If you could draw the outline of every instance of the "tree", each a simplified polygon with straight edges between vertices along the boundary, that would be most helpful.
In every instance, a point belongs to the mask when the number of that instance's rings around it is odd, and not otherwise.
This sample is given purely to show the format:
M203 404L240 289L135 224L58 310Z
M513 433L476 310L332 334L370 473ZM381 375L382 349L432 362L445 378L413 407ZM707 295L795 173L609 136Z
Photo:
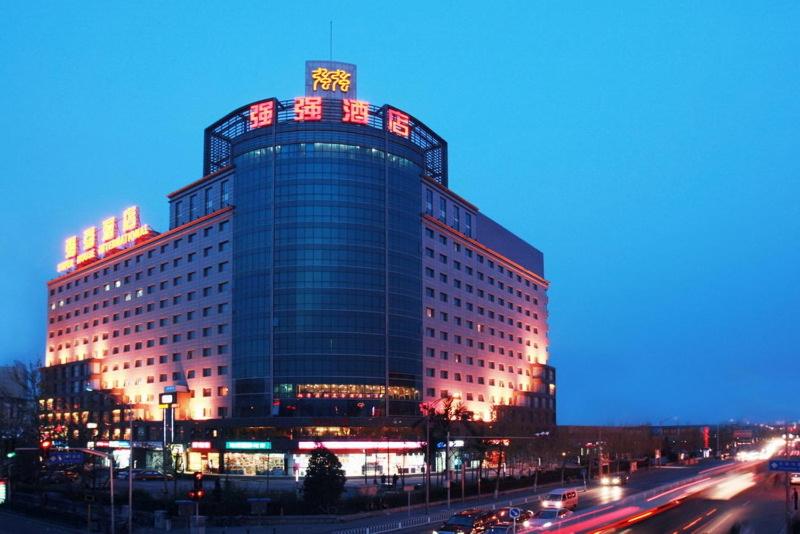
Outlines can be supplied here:
M26 363L16 360L11 366L0 367L0 435L6 440L11 440L18 445L30 445L38 442L39 427L37 403L40 396L40 374L38 366L33 362Z
M441 411L437 403L424 403L419 406L424 418L419 421L429 426L428 431L430 438L430 447L427 442L423 442L423 451L427 450L430 454L427 462L435 471L435 460L437 453L437 444L446 441L447 434L453 431L457 422L463 428L473 433L467 425L472 415L463 403L451 397L446 397L441 402ZM449 465L449 458L445 458L446 465ZM442 471L443 477L446 471Z
M341 463L336 455L326 448L320 446L313 451L310 457L303 484L303 497L305 502L316 509L327 511L339 500L344 490L346 479Z

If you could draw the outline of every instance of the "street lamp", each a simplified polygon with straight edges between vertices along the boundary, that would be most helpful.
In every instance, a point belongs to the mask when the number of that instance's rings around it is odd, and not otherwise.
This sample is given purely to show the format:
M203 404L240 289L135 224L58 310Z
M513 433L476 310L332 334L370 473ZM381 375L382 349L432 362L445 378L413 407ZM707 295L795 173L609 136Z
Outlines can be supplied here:
M432 403L429 402L421 404L421 409L425 409L426 429L426 448L425 469L426 481L425 485L426 491L425 495L426 511L426 516L429 512L430 494L430 482L431 478L430 473L430 424L431 412L435 413L436 406L441 402L449 398L450 397L442 397ZM449 469L448 471L448 483L449 481Z

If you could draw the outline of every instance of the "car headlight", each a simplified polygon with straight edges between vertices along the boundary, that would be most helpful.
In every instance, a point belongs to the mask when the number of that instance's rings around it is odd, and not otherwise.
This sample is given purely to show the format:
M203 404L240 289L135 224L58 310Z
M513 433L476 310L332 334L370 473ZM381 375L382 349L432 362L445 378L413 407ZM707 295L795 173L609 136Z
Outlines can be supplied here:
M563 505L563 503L559 501L557 502L555 502L554 505L557 508L561 508Z
M548 528L551 526L552 526L552 522L547 522L543 524L543 527Z
M440 534L435 530L434 531L433 529L432 534Z
M530 526L530 522L529 520L525 520L523 523L524 528L525 527L529 527Z
M620 477L615 477L612 479L612 483L615 484L619 484L621 481Z
M601 484L606 485L610 484L610 480L609 477L602 477L601 480Z

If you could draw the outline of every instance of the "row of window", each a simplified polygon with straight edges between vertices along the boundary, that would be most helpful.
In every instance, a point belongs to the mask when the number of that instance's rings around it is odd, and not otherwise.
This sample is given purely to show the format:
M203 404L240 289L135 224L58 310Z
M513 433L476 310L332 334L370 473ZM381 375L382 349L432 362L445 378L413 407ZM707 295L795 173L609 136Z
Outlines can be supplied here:
M230 180L224 179L219 182L219 191L215 193L215 186L211 185L204 188L202 192L202 206L200 203L200 192L188 194L188 198L174 201L172 226L173 228L202 216L210 214L219 209L229 206L231 202Z
M140 253L135 256L94 271L91 275L87 274L82 277L77 278L50 290L50 296L54 296L57 293L61 293L75 287L88 283L90 279L99 279L101 275L106 276L113 272L118 271L120 267L126 268L133 264L140 264L146 255L148 259L152 259L159 249L161 254L165 254L170 249L175 250L181 247L184 238L177 238L158 247L154 247L148 251ZM199 231L204 237L209 237L213 234L214 225L210 225L195 232L191 233L186 236L186 242L192 244L197 237ZM228 219L220 222L216 226L219 233L226 232L229 223Z
M90 295L98 295L102 291L107 292L131 283L132 279L130 275L93 288L90 293L88 289L82 293L83 299L87 299ZM229 261L223 261L213 265L203 266L200 270L205 278L215 272L220 273L229 271ZM50 309L54 310L81 300L81 293L79 292L72 296L56 301L51 302ZM195 280L198 271L191 271L174 277L171 282L173 287L182 284L185 275L187 283ZM127 292L120 296L116 296L110 301L116 304L122 299L129 302L134 296L141 297L144 293L144 288L139 288L132 292ZM229 241L223 241L217 244L218 252L229 250ZM179 268L184 257L180 256L172 260L173 268ZM195 259L197 253L192 252L186 255L186 263L192 263ZM161 262L158 272L164 273L169 265L169 262ZM156 273L156 266L150 266L146 271L149 278ZM138 271L133 275L133 280L138 281L142 279L144 271ZM160 289L166 289L170 284L170 280L162 280L159 284ZM208 257L214 247L206 247L203 251L203 256ZM148 285L147 294L155 292L156 284ZM56 320L60 320L64 317L69 318L71 312L67 312L65 316L58 315ZM80 314L80 308L76 308L74 312L76 316ZM102 307L107 307L109 300L105 300ZM88 306L84 306L84 313L88 313ZM99 305L95 304L93 309L97 310Z
M473 257L480 264L485 264L489 269L494 270L512 280L531 288L535 291L539 291L539 284L521 276L512 269L504 266L501 262L493 260L481 253L473 251L473 249L452 239L453 247L453 251L460 254L463 251L465 257L472 259ZM433 229L425 226L425 234L427 238L433 240L438 234L438 242L442 245L447 245L450 240L448 237L440 233L435 233ZM489 276L490 283L494 285L494 278ZM459 268L461 264L456 261L454 264ZM504 285L498 279L500 289ZM483 274L479 274L479 279L483 280ZM471 268L467 274L472 274Z
M194 320L196 312L201 310L190 310L186 312L173 315L171 319L165 317L159 318L158 327L165 327L171 324L177 324ZM91 328L90 323L87 321L81 324L79 323L74 326L50 331L48 335L52 338ZM145 323L138 323L130 327L125 327L122 331L122 335L127 335L132 332L136 333L156 329L156 322L152 320ZM93 319L91 326L96 327L101 324L107 324L111 321L116 321L120 320L120 313ZM228 312L230 305L226 302L216 304L217 314L224 314ZM104 340L109 339L109 332L100 332L92 335L92 341L96 343L101 336ZM213 306L206 306L201 309L202 318L210 317L214 308ZM143 313L143 308L135 308L132 313L137 316ZM120 337L120 330L111 331L111 337ZM130 310L125 310L122 315L123 318L130 318ZM204 337L208 336L211 332L205 332L212 327L203 327ZM218 325L219 334L228 329L222 325ZM153 302L147 308L148 312L155 310ZM89 338L85 337L82 341L84 345L89 343ZM80 339L76 338L74 345L80 344ZM67 342L67 349L70 343Z
M461 214L462 208L457 204L453 202L452 207L452 216L448 218L448 199L442 195L438 195L438 208L434 214L434 195L432 190L427 187L425 201L425 213L429 215L434 216L440 221L469 237L473 236L472 214L464 208L464 223L462 228L461 219Z

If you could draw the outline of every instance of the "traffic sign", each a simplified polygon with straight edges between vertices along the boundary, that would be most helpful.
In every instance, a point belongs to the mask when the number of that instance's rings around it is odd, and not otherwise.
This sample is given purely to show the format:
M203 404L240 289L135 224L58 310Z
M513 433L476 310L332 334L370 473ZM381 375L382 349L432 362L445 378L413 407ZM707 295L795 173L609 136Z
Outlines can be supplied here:
M800 472L800 458L777 458L769 461L769 470L772 471L797 472Z
M518 508L514 507L509 509L509 517L510 517L515 520L519 518L521 514L521 510Z

